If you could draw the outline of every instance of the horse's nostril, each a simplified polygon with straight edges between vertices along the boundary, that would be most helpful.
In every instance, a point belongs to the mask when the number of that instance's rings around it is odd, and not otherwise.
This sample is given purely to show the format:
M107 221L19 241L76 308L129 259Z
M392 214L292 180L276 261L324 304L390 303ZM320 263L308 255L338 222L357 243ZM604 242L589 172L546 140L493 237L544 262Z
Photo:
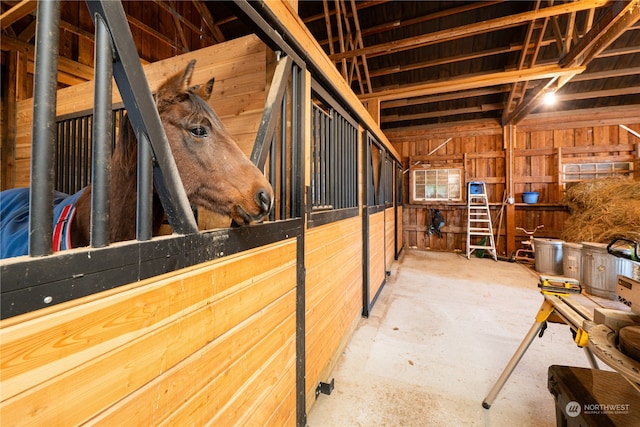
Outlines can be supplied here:
M262 188L257 192L256 196L256 200L258 204L264 212L268 212L270 210L272 202L269 193L266 189Z

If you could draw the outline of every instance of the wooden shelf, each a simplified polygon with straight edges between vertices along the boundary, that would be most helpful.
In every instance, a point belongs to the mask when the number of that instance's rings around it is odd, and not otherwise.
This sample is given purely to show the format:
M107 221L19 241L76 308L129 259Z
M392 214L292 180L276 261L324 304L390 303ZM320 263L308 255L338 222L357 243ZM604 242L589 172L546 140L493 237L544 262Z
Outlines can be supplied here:
M548 210L568 210L568 206L562 204L552 203L538 203L534 204L520 203L515 203L516 209L522 209L529 208L533 209L540 208Z

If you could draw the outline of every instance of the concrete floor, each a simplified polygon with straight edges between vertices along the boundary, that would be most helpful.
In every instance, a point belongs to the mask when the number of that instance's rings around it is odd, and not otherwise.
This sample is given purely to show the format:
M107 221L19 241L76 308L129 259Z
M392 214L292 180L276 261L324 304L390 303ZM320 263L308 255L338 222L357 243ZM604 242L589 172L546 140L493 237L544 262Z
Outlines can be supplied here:
M521 426L555 426L555 402L547 387L547 369L553 364L589 367L584 350L574 345L569 326L551 323L542 338L536 338L489 410L482 409L482 402L531 326L543 299L537 286L538 279L531 269L519 264L474 258L468 260L459 254L421 251L408 249L395 264L370 317L361 321L334 370L335 388L331 395L320 395L308 415L308 427L387 426Z

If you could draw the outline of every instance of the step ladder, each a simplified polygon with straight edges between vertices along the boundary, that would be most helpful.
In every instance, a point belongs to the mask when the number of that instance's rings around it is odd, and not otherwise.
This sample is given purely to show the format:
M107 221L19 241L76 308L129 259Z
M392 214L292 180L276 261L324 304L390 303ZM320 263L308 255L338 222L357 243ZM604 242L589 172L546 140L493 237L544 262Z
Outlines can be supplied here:
M469 260L473 251L488 251L495 261L497 261L497 257L487 196L484 182L480 181L468 182L467 191L467 226L466 255Z

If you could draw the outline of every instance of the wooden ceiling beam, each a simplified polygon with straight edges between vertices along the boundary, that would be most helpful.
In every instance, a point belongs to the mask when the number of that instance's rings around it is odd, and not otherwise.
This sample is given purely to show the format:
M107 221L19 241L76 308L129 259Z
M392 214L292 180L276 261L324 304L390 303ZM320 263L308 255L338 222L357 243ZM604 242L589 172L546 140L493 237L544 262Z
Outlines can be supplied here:
M584 73L576 76L572 78L572 82L586 81L593 80L619 77L635 75L640 75L640 67L630 67L632 68L617 69L595 72Z
M564 94L566 93L556 95L558 102L563 102L587 99L592 99L605 97L609 97L629 95L635 95L640 93L640 86L633 86L629 87L619 88L614 89L584 92Z
M468 76L436 81L423 84L406 86L396 89L391 89L361 96L359 98L363 101L370 99L378 98L382 101L396 100L403 98L410 98L456 91L474 89L491 86L513 83L518 81L547 79L560 76L573 75L581 73L585 70L585 67L562 68L556 65L548 65L544 66L537 66L529 69L479 74Z
M470 36L491 31L517 26L533 20L589 9L595 7L600 7L607 4L608 0L584 0L579 2L575 2L552 6L533 11L530 11L462 26L457 28L451 28L422 35L371 46L347 53L338 53L330 56L331 61L338 62L345 57L364 54L370 56L386 55L393 53Z
M640 46L625 46L625 47L614 49L609 49L602 52L597 56L598 59L610 57L615 57L623 55L640 53Z
M559 66L565 69L574 66L582 66L586 67L593 58L605 49L617 38L640 18L640 7L637 7L638 0L626 2L613 2L602 17L582 39L565 55L559 60ZM502 124L516 124L526 117L537 105L538 98L548 89L554 86L556 91L573 78L575 74L567 74L563 76L558 75L529 93L525 100L507 117L503 117Z
M0 28L6 29L19 20L35 11L37 7L37 1L33 0L22 0L17 4L6 11L0 15Z
M390 2L392 0L376 0L372 1L361 1L357 3L358 10L361 10L370 7ZM302 21L306 24L319 20L324 19L326 23L327 19L327 15L324 13L319 14L308 16ZM335 11L327 11L329 14L329 16L335 14ZM325 42L326 44L326 39Z
M363 32L363 36L367 36L393 30L434 20L483 8L504 2L506 0L493 0L489 1L475 1L465 5L450 8L440 11L417 17L409 19L392 21L379 25L367 28Z
M211 32L212 36L216 43L225 42L225 37L218 25L215 21L211 13L204 3L200 0L191 0L201 16L202 21L209 30Z
M175 9L168 4L168 2L161 0L153 0L160 8L164 10L172 16L174 20L182 24L187 27L200 36L205 39L208 44L214 44L216 43L215 39L205 32L199 27L183 16ZM180 25L175 25L178 27Z
M501 103L496 104L483 104L479 106L468 107L444 110L433 111L424 113L420 113L403 115L391 114L393 115L381 115L381 123L398 122L403 121L427 119L472 113L479 113L491 111L500 110L505 106Z
M65 77L59 81L68 84L73 84L94 79L94 68L63 57L58 57L58 69L59 73L72 77ZM35 52L35 46L12 37L4 36L0 40L1 50L6 51L18 51L25 55L28 63L33 64Z
M580 41L574 48L561 58L559 62L561 66L586 65L601 52L605 49L640 18L640 2L636 0L630 1L618 1L614 2L607 8L606 13L602 17Z
M526 94L526 82L515 82L513 83L503 110L503 115L509 113L516 97L522 97L525 92ZM529 63L529 67L533 67L535 63L535 58L533 54L529 55L529 48L523 48L520 53L517 69L519 70L525 68L527 57L530 57ZM528 47L532 39L536 21L530 21L527 27L527 31L525 37L524 46ZM537 0L535 4L534 10L538 10L540 5L540 0ZM538 51L538 49L534 49L534 53ZM544 32L542 29L541 31L542 35ZM521 91L517 91L519 87Z
M455 100L504 93L510 90L509 85L503 85L458 92L448 93L408 99L408 98L382 102L381 105L381 109L386 109L411 106L439 102Z
M554 129L559 129L613 125L617 125L626 121L628 123L638 123L640 120L640 110L637 105L626 105L622 106L617 106L577 110L557 111L531 114L525 119L518 124L518 131L525 132L530 131Z

